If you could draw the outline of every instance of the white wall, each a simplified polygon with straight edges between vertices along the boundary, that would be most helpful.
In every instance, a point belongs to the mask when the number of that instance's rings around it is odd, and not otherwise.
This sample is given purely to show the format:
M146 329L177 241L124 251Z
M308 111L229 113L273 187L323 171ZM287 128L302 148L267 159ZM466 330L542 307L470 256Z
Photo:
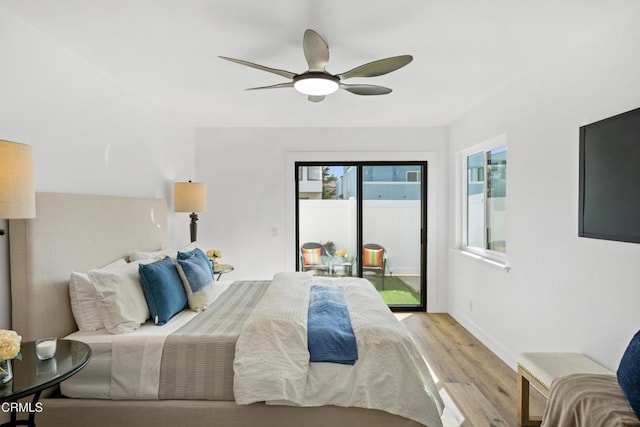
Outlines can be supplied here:
M35 191L64 192L172 198L172 181L193 178L194 166L194 144L193 127L167 110L152 105L66 49L50 38L0 9L0 56L3 62L0 73L0 139L19 141L34 146ZM0 328L10 327L10 307L8 273L8 236L0 236ZM172 243L178 245L188 241L188 230L184 227L172 234Z
M640 245L625 243L578 238L578 127L640 106L640 56L632 54L640 43L640 30L635 23L638 13L629 13L612 20L604 16L585 32L557 40L554 48L533 59L522 73L451 126L449 164L452 219L460 212L460 150L506 132L508 149L507 184L507 248L511 271L505 272L455 252L450 257L449 311L462 323L513 367L517 353L528 351L581 351L614 370L631 336L640 328L640 261ZM456 219L450 222L450 247L458 247L460 222Z
M447 306L447 279L448 175L443 167L447 157L447 128L437 128L202 128L196 130L196 170L199 178L208 184L209 200L209 212L200 215L198 240L207 248L216 247L224 250L222 261L234 264L237 269L226 277L230 280L253 279L268 279L278 272L294 269L298 250L295 242L294 161L405 160L429 160L429 193L433 199L429 204L429 241L433 248L429 250L428 261L432 276L428 276L428 310L433 311L445 311ZM273 236L273 228L277 229L277 235Z

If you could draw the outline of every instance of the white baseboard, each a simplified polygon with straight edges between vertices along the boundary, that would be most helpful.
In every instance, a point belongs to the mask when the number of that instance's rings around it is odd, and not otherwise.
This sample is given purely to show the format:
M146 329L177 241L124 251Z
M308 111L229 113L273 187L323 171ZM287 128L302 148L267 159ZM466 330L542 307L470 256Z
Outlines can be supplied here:
M509 351L500 343L487 333L473 321L463 314L456 311L454 311L449 313L452 317L493 352L497 356L515 371L517 368L517 357Z
M448 312L448 308L446 304L430 304L429 301L429 297L427 300L427 306L426 311L429 313L446 313Z

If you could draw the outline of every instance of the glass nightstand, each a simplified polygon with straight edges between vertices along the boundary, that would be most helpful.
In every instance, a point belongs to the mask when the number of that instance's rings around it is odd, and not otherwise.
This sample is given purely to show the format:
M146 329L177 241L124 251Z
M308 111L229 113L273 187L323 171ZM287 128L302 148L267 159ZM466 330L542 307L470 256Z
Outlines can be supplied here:
M57 341L56 353L51 359L39 360L36 354L35 341L21 343L21 360L12 359L13 379L7 383L0 386L0 402L17 402L17 400L30 395L34 395L31 404L9 405L11 412L11 420L0 427L19 426L17 425L35 426L35 415L43 409L38 402L42 391L56 385L77 373L88 363L91 357L91 349L87 344L78 341L61 339ZM17 420L17 412L28 412L28 419Z

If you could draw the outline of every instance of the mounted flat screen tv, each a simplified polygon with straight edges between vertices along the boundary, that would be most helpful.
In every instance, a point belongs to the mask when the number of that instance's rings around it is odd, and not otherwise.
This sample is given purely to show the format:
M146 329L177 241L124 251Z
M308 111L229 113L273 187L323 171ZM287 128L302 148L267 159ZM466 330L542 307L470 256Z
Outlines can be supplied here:
M640 243L640 108L580 127L579 168L579 236L591 238Z

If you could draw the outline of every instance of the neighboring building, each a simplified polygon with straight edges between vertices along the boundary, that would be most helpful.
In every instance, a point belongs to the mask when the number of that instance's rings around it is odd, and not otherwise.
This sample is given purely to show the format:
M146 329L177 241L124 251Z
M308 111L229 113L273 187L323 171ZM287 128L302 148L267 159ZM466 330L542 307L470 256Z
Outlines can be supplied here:
M421 169L419 165L401 165L377 166L363 166L363 200L420 200L421 196ZM344 172L342 177L339 177L336 183L336 199L347 199L356 195L356 167L348 166L343 168Z
M298 169L298 190L300 199L322 199L323 189L322 166L300 166Z

